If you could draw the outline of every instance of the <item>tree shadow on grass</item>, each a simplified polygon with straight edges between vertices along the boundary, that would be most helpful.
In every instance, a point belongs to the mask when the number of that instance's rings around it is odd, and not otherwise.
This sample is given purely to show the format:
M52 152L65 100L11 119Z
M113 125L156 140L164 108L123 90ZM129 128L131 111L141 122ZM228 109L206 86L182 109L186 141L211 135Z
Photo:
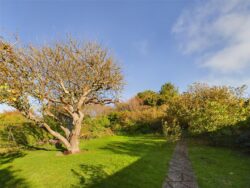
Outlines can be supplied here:
M99 182L107 176L107 173L103 170L104 166L100 165L96 166L90 165L82 165L84 164L80 165L80 170L77 171L73 169L71 169L72 173L79 179L79 184L74 184L70 186L74 188L86 187L90 187L94 181L95 182L97 183Z
M17 187L28 188L28 185L25 179L18 177L14 174L18 173L18 170L13 170L13 166L9 166L1 169L0 170L0 187L3 188L12 188ZM18 151L16 152L15 152L3 154L0 155L0 166L10 163L16 159L19 158L24 157L26 154L22 152Z
M87 177L79 176L79 182L78 187L103 188L138 188L142 187L144 188L161 187L166 175L167 171L167 166L172 154L173 145L165 142L155 142L146 139L142 140L135 139L125 143L123 142L113 142L101 149L105 150L113 152L112 153L121 155L138 156L139 158L138 160L126 166L119 171L109 176L104 171L105 166L88 166L88 168L81 168L81 174L86 173L90 175ZM87 185L86 182L86 178L89 178Z
M20 151L15 152L2 154L0 156L0 163L1 165L6 164L11 162L17 158L24 157L26 154Z
M19 171L17 170L13 170L11 166L7 167L3 169L0 169L0 187L3 188L13 188L18 187L23 188L27 188L30 186L27 183L24 178L17 177L15 174Z

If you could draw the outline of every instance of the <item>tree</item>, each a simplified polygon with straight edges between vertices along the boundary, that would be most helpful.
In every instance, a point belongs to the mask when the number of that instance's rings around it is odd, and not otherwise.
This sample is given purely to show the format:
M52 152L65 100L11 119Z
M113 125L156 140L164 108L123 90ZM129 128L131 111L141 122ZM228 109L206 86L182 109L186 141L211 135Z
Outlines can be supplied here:
M164 104L169 103L172 99L178 95L178 90L172 83L168 82L161 86L161 90L159 92L160 95L159 104Z
M146 91L141 92L137 94L137 97L142 100L144 105L154 106L158 105L159 98L159 94L155 92L150 90L146 90Z
M166 120L168 124L172 124L172 122L178 122L179 126L183 129L187 129L193 133L197 133L212 132L225 127L234 125L239 122L244 120L248 117L249 113L249 105L247 100L241 95L244 91L245 87L233 88L225 86L215 86L211 87L206 84L197 83L190 86L188 91L179 96L172 100L171 104L168 109Z
M53 46L36 47L32 46L24 48L13 47L8 43L4 41L0 41L0 85L2 86L0 90L0 103L5 103L17 109L26 117L45 129L52 135L61 141L70 153L75 153L80 151L79 146L79 137L84 115L84 106L92 104L105 104L115 102L118 96L123 87L123 78L121 70L107 50L95 43L81 44L70 39L65 43L57 43ZM50 126L46 121L46 117L50 117L59 123L61 128L64 132L64 134L54 130ZM39 111L32 108L32 100L39 103Z

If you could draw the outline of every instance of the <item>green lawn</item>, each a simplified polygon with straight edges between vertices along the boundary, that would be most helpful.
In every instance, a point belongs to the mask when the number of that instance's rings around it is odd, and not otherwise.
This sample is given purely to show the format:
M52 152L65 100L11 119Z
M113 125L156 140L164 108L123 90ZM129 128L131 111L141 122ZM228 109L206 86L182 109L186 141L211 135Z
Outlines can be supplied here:
M63 156L59 151L47 151L39 150L22 152L10 155L4 155L0 156L0 187L33 187L44 187L48 188L65 187L98 187L105 188L118 187L131 188L135 187L140 188L160 188L167 172L168 163L172 155L173 145L166 142L163 138L146 136L140 137L136 136L132 137L122 136L114 136L86 141L82 141L82 147L85 151L79 154Z
M225 148L207 146L203 144L198 144L193 141L189 142L189 156L191 160L198 182L200 188L213 188L217 187L222 188L250 188L250 156L234 150Z

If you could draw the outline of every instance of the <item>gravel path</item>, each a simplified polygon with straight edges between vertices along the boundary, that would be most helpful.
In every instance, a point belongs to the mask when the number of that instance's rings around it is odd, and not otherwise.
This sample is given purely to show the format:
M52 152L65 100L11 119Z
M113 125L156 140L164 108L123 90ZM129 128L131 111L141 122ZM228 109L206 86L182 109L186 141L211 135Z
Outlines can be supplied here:
M177 143L172 159L170 163L168 174L166 179L162 187L165 188L198 188L198 185L194 174L191 165L191 163L188 157L187 145L185 141L183 140L182 140Z

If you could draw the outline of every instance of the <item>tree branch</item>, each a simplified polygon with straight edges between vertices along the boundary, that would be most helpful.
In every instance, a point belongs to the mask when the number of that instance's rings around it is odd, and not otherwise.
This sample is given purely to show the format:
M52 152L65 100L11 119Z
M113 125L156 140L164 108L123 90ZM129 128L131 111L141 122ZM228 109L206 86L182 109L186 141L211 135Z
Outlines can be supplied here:
M69 139L70 135L70 130L68 128L61 126L60 127L64 132L67 139Z

